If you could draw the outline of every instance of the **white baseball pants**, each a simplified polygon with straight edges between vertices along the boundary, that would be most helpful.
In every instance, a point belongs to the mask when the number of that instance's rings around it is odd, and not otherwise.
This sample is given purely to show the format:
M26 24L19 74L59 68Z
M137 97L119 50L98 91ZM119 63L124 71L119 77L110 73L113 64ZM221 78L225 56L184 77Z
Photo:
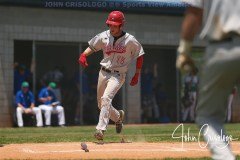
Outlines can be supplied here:
M65 123L65 119L64 108L61 106L52 107L51 105L40 105L39 108L43 111L45 118L45 125L51 125L51 114L58 114L58 124L60 125L64 125Z
M36 119L37 123L36 126L40 127L43 126L42 115L41 109L37 107L33 107L35 108L32 108L32 113L36 115ZM23 125L23 121L22 114L24 113L24 109L20 108L22 107L17 107L16 111L17 113L17 119L18 125L19 127L23 127L24 123Z
M119 119L120 115L118 111L112 106L112 101L114 97L125 81L125 77L126 75L125 73L121 74L117 73L108 73L102 70L100 70L99 74L97 92L97 96L98 106L101 111L100 112L98 125L96 127L97 130L106 130L110 119L115 122L117 122Z
M240 65L240 50L239 41L234 41L232 42L222 42L211 44L207 47L206 54L204 58L205 62L201 72L199 92L199 99L198 104L196 110L196 122L200 125L208 124L209 126L204 135L205 140L208 142L208 145L212 153L212 158L216 160L234 160L235 158L232 152L227 140L216 140L216 137L222 137L221 134L225 135L223 125L226 119L227 106L226 104L227 98L231 92L236 82L240 77L240 73L238 69ZM240 40L240 38L237 39Z

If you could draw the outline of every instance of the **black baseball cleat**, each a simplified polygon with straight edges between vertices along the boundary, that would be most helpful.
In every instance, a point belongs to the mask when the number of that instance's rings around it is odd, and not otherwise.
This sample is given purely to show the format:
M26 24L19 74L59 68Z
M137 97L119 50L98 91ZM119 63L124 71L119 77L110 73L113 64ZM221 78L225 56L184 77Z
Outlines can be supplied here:
M100 130L96 130L95 135L94 133L94 137L98 140L103 140L104 135L104 131Z
M123 110L119 110L120 115L119 120L115 123L116 125L116 133L121 133L123 126L124 116L125 114Z

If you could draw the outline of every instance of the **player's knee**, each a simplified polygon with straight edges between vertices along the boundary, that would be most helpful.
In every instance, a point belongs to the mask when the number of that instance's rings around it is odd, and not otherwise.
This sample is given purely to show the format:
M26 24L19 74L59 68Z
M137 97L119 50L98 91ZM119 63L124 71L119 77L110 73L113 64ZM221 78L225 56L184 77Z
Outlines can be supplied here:
M65 109L61 106L58 106L58 110L59 112L63 112L64 110Z
M36 107L34 110L36 110L34 111L38 113L41 112L41 109Z
M21 107L17 107L17 112L22 112L22 108Z
M111 104L111 99L109 97L105 96L104 95L101 99L101 107L108 106Z
M49 109L47 106L44 110L44 112L48 114L52 112L52 110L49 106Z

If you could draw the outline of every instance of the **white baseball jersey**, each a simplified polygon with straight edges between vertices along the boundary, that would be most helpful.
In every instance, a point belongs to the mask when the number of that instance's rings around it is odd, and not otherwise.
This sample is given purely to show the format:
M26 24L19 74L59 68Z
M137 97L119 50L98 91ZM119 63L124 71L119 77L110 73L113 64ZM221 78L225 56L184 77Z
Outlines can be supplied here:
M185 2L195 7L202 8L204 9L204 27L200 36L202 38L208 37L209 39L216 40L220 40L227 36L228 33L232 32L236 33L240 35L240 1L238 0L183 0L183 2Z
M115 43L114 42L114 37L111 35L109 30L107 30L97 35L88 42L91 49L96 52L100 50L102 50L104 55L104 57L100 63L102 66L110 70L115 70L120 72L121 73L125 73L128 69L129 64L135 59L144 54L144 51L141 45L135 38L135 37L128 33L127 33L118 39L117 39Z

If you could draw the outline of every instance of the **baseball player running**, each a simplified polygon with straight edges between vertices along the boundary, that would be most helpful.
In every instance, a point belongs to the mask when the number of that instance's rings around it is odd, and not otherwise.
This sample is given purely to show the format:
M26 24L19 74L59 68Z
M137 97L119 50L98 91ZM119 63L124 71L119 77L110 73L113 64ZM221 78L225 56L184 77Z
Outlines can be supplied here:
M204 139L208 144L208 146L212 153L212 158L218 160L234 160L235 158L229 145L229 141L222 137L226 136L223 130L223 125L225 120L227 108L225 104L227 97L230 93L235 83L240 78L240 73L238 69L240 66L240 49L239 45L240 37L240 0L183 0L190 5L187 10L185 18L182 25L181 38L178 50L179 54L176 63L177 68L181 70L190 70L195 66L189 54L190 53L191 45L195 35L201 26L202 20L204 17L204 27L200 37L207 39L208 43L206 53L200 76L199 99L196 110L196 123L201 126L204 125L203 130Z
M107 129L108 124L110 119L115 122L116 126L116 132L121 133L124 117L124 110L116 110L112 105L112 101L114 97L123 84L124 83L127 70L130 63L137 59L136 66L136 70L135 74L132 79L130 85L133 86L137 84L142 66L143 62L143 57L144 51L140 43L130 34L123 31L124 24L125 20L124 14L119 11L112 11L109 15L106 21L107 26L108 25L109 29L97 35L89 41L89 47L80 55L79 62L84 68L88 66L87 60L87 56L95 52L102 50L104 57L100 63L101 67L99 74L97 92L97 96L98 106L100 110L99 121L96 127L96 133L94 134L95 138L99 140L103 140L104 133Z

